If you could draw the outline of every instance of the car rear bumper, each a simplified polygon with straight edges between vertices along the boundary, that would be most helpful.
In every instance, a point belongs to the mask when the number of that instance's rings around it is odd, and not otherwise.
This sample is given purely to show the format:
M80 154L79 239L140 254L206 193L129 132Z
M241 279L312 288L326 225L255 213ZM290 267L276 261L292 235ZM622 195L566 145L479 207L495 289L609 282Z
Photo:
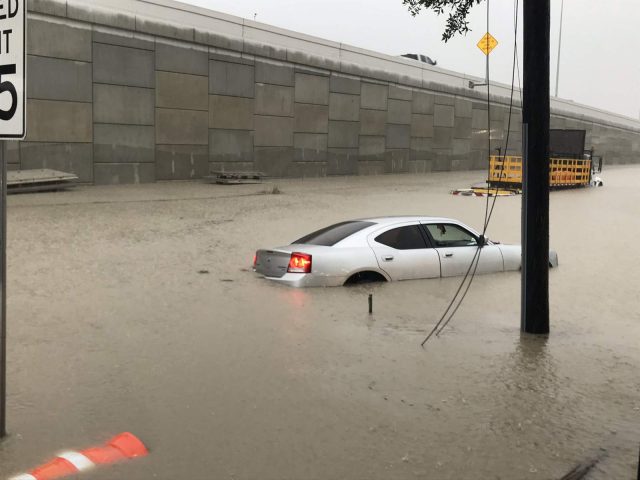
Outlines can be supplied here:
M307 287L322 287L339 286L343 285L346 280L344 277L330 276L321 276L313 274L293 273L286 273L281 277L273 277L263 276L265 279L288 286L296 288Z

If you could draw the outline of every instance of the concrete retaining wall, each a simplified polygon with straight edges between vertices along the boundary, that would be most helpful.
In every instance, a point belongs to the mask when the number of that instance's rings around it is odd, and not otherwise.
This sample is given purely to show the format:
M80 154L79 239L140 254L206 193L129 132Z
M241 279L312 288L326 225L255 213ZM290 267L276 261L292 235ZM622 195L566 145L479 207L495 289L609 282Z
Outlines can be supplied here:
M261 170L271 176L289 177L436 171L485 168L487 150L487 116L486 93L466 87L472 77L368 51L165 0L94 0L90 1L35 0L29 1L28 37L28 134L24 142L7 142L6 155L11 168L52 168L76 173L83 182L101 184L146 182L200 178L212 170ZM552 127L587 129L587 143L606 156L607 163L640 162L640 121L556 99L552 100ZM508 122L508 87L495 83L491 119L491 149L504 145ZM517 101L509 132L509 151L521 152L521 116Z

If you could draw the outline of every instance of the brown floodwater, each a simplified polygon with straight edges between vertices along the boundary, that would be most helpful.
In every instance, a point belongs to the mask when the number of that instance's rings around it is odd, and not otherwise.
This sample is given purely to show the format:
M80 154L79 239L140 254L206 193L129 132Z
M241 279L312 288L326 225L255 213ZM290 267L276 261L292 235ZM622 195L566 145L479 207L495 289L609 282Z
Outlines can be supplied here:
M421 348L420 343L439 318L458 285L459 279L427 280L330 289L288 289L261 279L248 270L255 249L283 244L330 223L351 218L392 214L429 214L456 217L480 230L485 210L484 198L450 196L449 190L482 180L482 172L279 181L280 194L260 194L273 185L219 186L190 183L81 188L72 192L13 196L9 201L8 366L8 438L0 444L0 478L27 471L64 450L92 447L123 431L132 431L149 446L150 456L83 475L93 479L457 479L558 479L580 462L600 458L589 479L635 479L640 441L640 248L640 166L606 168L604 188L551 193L551 246L559 253L560 267L550 272L551 333L547 338L519 334L520 277L518 272L478 276L449 328ZM499 198L487 235L506 243L520 242L520 197ZM374 314L367 315L368 293L374 293Z

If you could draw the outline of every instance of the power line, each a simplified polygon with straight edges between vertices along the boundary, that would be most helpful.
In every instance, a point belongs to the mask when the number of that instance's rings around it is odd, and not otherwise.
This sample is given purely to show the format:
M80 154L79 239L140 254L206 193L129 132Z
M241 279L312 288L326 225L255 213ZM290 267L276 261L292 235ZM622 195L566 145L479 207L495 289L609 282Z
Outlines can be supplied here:
M439 336L452 319L464 300L476 275L484 242L484 240L477 248L463 279L448 306L439 320L420 345L424 347L425 343L434 335ZM513 104L513 98L515 83L515 77L516 67L518 71L518 84L520 79L517 50L518 18L518 10L519 0L515 0L514 13L514 52L509 109L507 128L503 157L503 166L506 158L509 142ZM488 155L488 169L487 182L490 174L491 130L491 109L489 55L487 55L486 63L487 103L487 133ZM489 185L487 185L487 193L485 207L485 216L483 224L482 238L486 239L486 234L494 209L498 195L498 187L496 187L491 207L489 210ZM489 30L490 0L487 0L487 33ZM462 295L458 297L466 282L466 287ZM456 301L457 305L453 307Z

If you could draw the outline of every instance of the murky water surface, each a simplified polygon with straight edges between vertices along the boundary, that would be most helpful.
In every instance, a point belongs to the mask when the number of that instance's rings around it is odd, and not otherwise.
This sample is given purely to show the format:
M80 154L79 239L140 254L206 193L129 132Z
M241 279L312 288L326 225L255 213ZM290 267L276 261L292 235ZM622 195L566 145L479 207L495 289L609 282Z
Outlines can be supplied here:
M483 198L453 197L447 191L482 179L482 172L280 182L281 195L257 195L266 185L227 187L196 184L162 184L136 187L82 188L74 192L11 197L9 213L9 329L8 408L10 436L0 444L0 478L31 469L61 450L96 445L122 431L132 431L149 445L151 456L85 475L94 479L490 479L557 479L580 462L605 453L589 479L634 479L640 439L640 249L640 167L608 168L604 188L552 193L551 244L559 253L560 268L550 271L552 332L548 339L519 335L519 273L479 276L446 334L420 349L420 342L441 315L460 279L413 281L365 287L295 290L268 283L247 270L256 248L282 244L322 226L345 219L386 214L428 214L454 216L480 229L485 207ZM499 198L488 236L504 242L520 242L520 197ZM374 315L367 315L367 295L374 293Z

